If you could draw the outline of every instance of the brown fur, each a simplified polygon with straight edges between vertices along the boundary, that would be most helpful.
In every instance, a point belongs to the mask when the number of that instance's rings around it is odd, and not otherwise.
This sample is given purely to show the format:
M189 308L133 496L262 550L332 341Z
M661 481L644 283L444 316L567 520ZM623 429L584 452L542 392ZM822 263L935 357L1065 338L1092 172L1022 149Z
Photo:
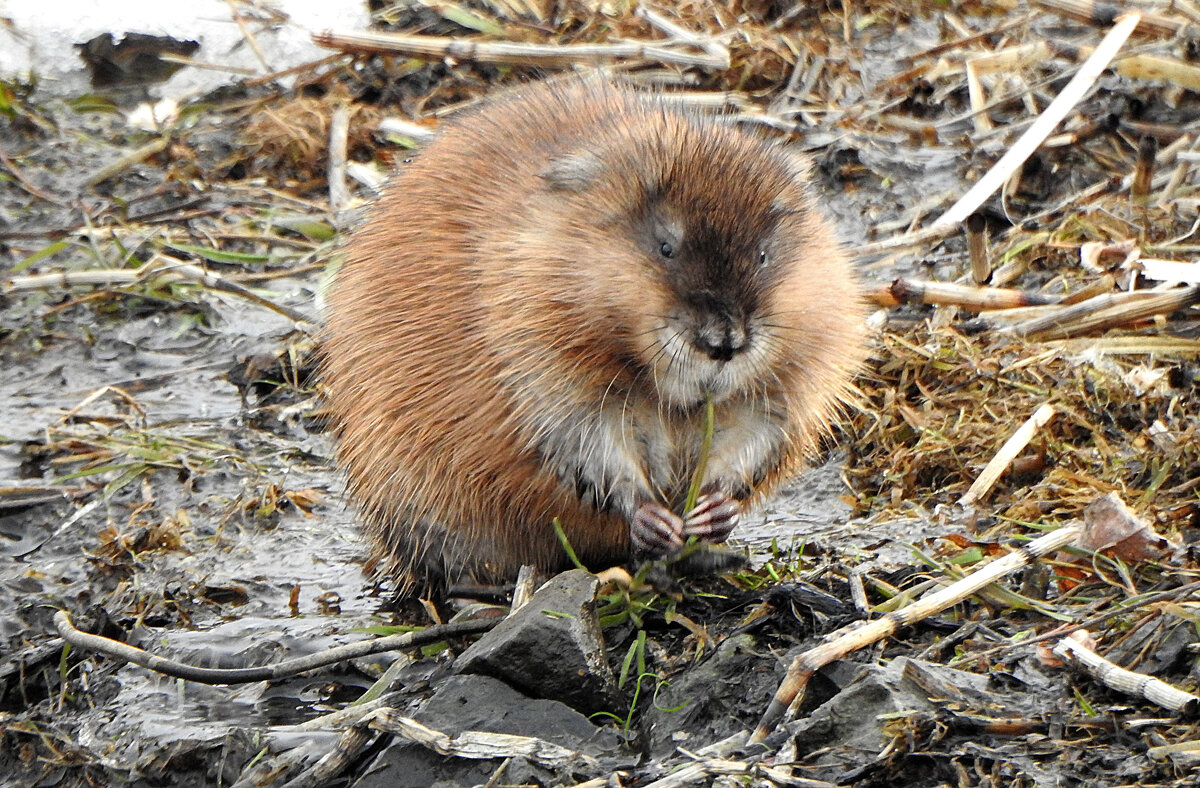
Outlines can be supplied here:
M528 562L550 571L567 562L550 522L558 516L579 558L594 566L630 557L629 519L638 505L652 499L678 510L698 453L704 391L715 400L717 429L705 484L750 505L798 468L832 418L863 355L863 309L855 277L809 193L806 161L752 134L655 97L581 81L567 86L529 85L451 126L396 177L348 244L330 298L323 367L350 493L362 506L366 532L387 570L405 580L504 579ZM697 354L688 337L716 313L743 315L753 349L728 370ZM667 260L664 239L680 249Z

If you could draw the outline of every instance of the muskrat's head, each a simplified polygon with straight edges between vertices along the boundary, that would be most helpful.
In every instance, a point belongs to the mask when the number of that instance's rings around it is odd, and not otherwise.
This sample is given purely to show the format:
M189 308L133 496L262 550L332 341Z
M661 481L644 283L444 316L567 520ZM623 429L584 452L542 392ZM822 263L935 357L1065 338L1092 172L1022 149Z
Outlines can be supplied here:
M858 296L835 243L807 192L808 162L778 146L726 124L652 100L638 99L628 108L626 124L605 136L602 144L558 154L540 175L566 231L556 237L571 239L564 256L572 258L578 297L612 318L610 340L626 347L616 352L652 383L663 401L681 406L766 391L787 368L802 368L812 347L838 338L822 336L831 299L854 300ZM813 374L824 373L819 360Z

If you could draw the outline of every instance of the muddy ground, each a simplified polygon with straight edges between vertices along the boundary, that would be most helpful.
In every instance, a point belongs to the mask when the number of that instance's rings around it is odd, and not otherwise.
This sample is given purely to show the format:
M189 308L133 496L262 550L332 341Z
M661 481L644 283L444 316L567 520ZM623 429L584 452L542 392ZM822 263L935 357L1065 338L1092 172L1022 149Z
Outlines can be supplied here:
M0 304L0 786L193 785L282 784L330 749L337 736L294 727L360 697L389 660L367 659L277 682L222 688L175 680L62 646L49 619L60 608L101 633L200 665L262 664L369 637L367 627L430 620L367 575L353 511L344 504L311 370L325 266L371 192L358 184L349 210L331 210L325 177L330 117L338 104L351 102L350 160L382 169L409 149L374 129L384 114L437 124L437 112L537 72L468 63L359 56L311 67L293 87L271 79L234 82L187 104L159 130L136 129L128 120L154 87L138 80L63 97L20 79L0 80L0 255L7 280ZM1164 551L1141 561L1098 558L1065 587L1044 571L1017 576L1009 590L971 601L824 671L800 721L772 740L767 771L729 770L755 785L1172 785L1199 779L1192 721L1059 668L1025 640L1095 617L1119 661L1187 689L1196 687L1195 516L1196 317L1185 310L1122 331L1158 345L1133 357L1104 355L1098 333L1076 346L998 341L951 307L883 306L861 407L829 444L825 457L739 530L733 544L751 554L755 571L688 582L678 607L697 627L668 623L659 607L605 631L615 668L644 631L650 672L663 697L596 719L595 765L509 771L513 784L567 784L620 773L611 784L646 785L694 751L758 722L791 654L856 617L850 584L863 576L873 606L943 568L997 553L1014 536L1071 521L1091 499L1115 490L1172 541ZM791 114L790 138L815 156L820 197L872 286L900 277L962 280L969 261L962 233L873 253L869 245L924 226L981 175L1074 72L1078 46L1095 46L1107 28L1012 3L912 9L888 3L818 5L796 15L767 2L738 4L742 15L716 19L687 3L655 7L698 31L724 25L735 59L728 71L695 71L691 88L737 90L742 111L767 108L790 88L806 107ZM1099 276L1078 263L1082 243L1133 240L1149 255L1190 259L1198 193L1189 172L1160 213L1132 209L1120 179L1131 172L1139 139L1155 135L1161 148L1195 137L1200 114L1195 88L1108 72L1066 125L1097 128L1027 164L1023 182L984 209L996 267L1023 261L1010 286L1069 291ZM484 784L503 758L454 772L459 759L401 751L384 734L323 785ZM1041 399L1068 413L970 519L949 507ZM654 35L625 8L565 4L540 27L490 11L527 41L555 25L580 40ZM1057 46L995 81L990 132L974 122L962 66L969 57L1044 39ZM425 719L456 726L445 673L458 642L405 668L393 683L408 710L444 689ZM428 5L389 18L403 31L474 36L479 25ZM1135 36L1130 46L1187 62L1195 42L1186 31ZM163 262L195 264L244 290L146 273ZM472 689L478 708L520 706L506 688ZM564 709L537 708L530 719L582 725ZM154 147L103 178L102 169L149 142ZM714 767L688 784L732 784ZM35 274L86 274L91 280L35 279ZM1094 184L1110 184L1087 203L1078 195Z

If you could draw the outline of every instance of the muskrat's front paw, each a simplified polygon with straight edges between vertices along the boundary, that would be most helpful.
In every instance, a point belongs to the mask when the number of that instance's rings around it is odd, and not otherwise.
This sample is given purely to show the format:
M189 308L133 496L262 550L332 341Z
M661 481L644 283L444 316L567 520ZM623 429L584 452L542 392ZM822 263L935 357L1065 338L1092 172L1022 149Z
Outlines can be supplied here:
M695 536L705 542L724 542L739 521L741 513L741 504L718 490L702 496L692 510L685 515L682 534L684 538Z
M656 503L643 503L636 511L630 523L630 535L632 543L636 550L654 555L660 555L683 546L685 525L684 520L668 509Z

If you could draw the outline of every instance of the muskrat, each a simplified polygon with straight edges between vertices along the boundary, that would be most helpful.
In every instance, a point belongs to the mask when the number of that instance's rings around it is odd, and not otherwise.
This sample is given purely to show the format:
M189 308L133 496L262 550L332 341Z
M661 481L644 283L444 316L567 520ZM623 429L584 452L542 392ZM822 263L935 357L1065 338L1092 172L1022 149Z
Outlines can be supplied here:
M850 390L850 378L864 356L864 308L854 272L810 193L808 160L787 148L658 94L584 80L524 85L455 123L398 172L347 243L329 298L322 366L339 454L381 569L407 583L494 582L510 578L523 563L554 571L568 562L551 522L557 518L578 557L590 567L628 560L636 550L662 554L692 536L723 541L744 508L774 489L810 455ZM715 403L715 428L699 501L693 511L680 513L701 446L706 401Z

